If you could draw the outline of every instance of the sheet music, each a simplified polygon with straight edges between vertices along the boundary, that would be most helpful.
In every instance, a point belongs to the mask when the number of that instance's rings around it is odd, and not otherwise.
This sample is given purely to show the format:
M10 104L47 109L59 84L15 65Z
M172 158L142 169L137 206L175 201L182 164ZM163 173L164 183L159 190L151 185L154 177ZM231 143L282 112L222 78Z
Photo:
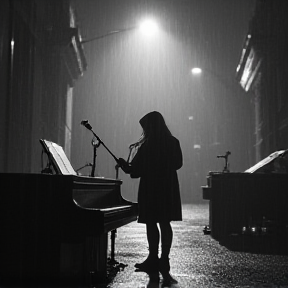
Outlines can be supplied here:
M65 153L62 147L55 143L50 141L44 140L40 140L40 141L46 149L46 152L49 153L58 169L61 174L66 175L77 175Z
M262 160L255 165L244 171L246 173L252 173L260 171L260 169L266 165L267 165L273 161L278 157L282 155L287 150L282 150L274 152L267 157Z

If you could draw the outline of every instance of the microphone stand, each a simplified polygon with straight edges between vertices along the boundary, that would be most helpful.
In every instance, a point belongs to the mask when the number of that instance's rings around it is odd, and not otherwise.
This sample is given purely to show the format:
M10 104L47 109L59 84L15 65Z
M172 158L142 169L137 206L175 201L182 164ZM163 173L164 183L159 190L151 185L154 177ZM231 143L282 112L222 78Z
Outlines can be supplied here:
M92 166L92 164L90 163L89 163L85 164L85 165L81 167L74 171L78 172L77 173L77 175L79 171L88 166Z
M92 144L94 148L93 163L91 174L91 177L93 177L95 169L96 163L96 151L98 147L102 144L104 147L114 159L116 161L117 165L115 166L116 172L116 179L118 179L118 173L119 167L118 163L119 161L118 159L110 150L100 138L93 130L91 125L89 124L88 120L84 120L80 122L82 123L81 124L91 131L95 138L97 139L98 143L94 145L92 142ZM93 143L93 140L92 141Z
M93 161L92 166L91 173L90 177L95 177L96 159L97 155L97 149L100 145L100 144L99 140L98 142L94 141L94 137L91 142L91 143L93 147Z
M218 155L217 158L224 158L225 160L225 165L223 171L225 173L231 172L229 170L228 157L231 153L232 152L228 151L224 154L226 155Z

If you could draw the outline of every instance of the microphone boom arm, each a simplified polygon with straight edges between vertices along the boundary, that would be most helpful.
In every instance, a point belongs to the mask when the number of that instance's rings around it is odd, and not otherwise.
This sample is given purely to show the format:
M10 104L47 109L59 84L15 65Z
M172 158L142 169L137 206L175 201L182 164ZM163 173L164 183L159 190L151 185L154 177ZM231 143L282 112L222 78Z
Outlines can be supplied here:
M103 145L104 147L114 159L118 164L119 160L118 159L110 150L100 138L93 130L91 125L89 124L88 120L83 120L82 122L81 120L81 124L87 128L89 130L90 130L99 143Z
M99 143L103 145L104 147L115 160L118 164L118 159L110 150L105 144L99 137L92 129L90 129L93 134Z

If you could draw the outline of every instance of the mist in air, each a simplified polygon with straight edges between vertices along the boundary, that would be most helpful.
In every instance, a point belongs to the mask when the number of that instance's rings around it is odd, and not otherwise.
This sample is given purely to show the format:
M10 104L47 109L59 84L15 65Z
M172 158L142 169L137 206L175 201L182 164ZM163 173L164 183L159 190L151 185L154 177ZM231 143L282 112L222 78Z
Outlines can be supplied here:
M72 166L76 169L93 160L92 133L79 124L84 119L88 119L93 129L111 151L118 157L127 158L130 144L138 140L142 132L139 122L140 118L150 111L156 110L162 113L171 131L180 141L183 150L184 166L178 172L183 202L202 202L202 185L206 185L206 176L209 171L223 171L225 161L216 157L230 150L230 171L242 172L251 166L244 139L252 128L251 109L251 97L245 93L235 79L236 68L240 59L242 47L254 6L254 1L208 0L165 0L154 1L112 0L81 0L75 2L82 39L105 35L111 31L135 26L149 16L157 21L159 28L156 34L148 36L135 29L111 35L83 44L88 67L84 74L75 84L73 103ZM96 175L109 178L115 178L115 161L102 145L97 150ZM123 180L122 195L129 200L137 200L138 181L125 175L120 169L119 178ZM190 72L193 67L201 67L205 73L195 76ZM89 175L90 171L88 166L80 171L83 175Z

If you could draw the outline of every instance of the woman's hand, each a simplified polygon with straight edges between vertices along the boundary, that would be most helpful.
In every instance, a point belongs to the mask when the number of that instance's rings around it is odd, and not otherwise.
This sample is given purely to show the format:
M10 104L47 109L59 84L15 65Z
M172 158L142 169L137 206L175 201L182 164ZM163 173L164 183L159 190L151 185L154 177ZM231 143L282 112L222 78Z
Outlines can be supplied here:
M122 158L119 158L118 160L118 164L121 168L126 174L130 174L131 170L131 166L127 161Z

